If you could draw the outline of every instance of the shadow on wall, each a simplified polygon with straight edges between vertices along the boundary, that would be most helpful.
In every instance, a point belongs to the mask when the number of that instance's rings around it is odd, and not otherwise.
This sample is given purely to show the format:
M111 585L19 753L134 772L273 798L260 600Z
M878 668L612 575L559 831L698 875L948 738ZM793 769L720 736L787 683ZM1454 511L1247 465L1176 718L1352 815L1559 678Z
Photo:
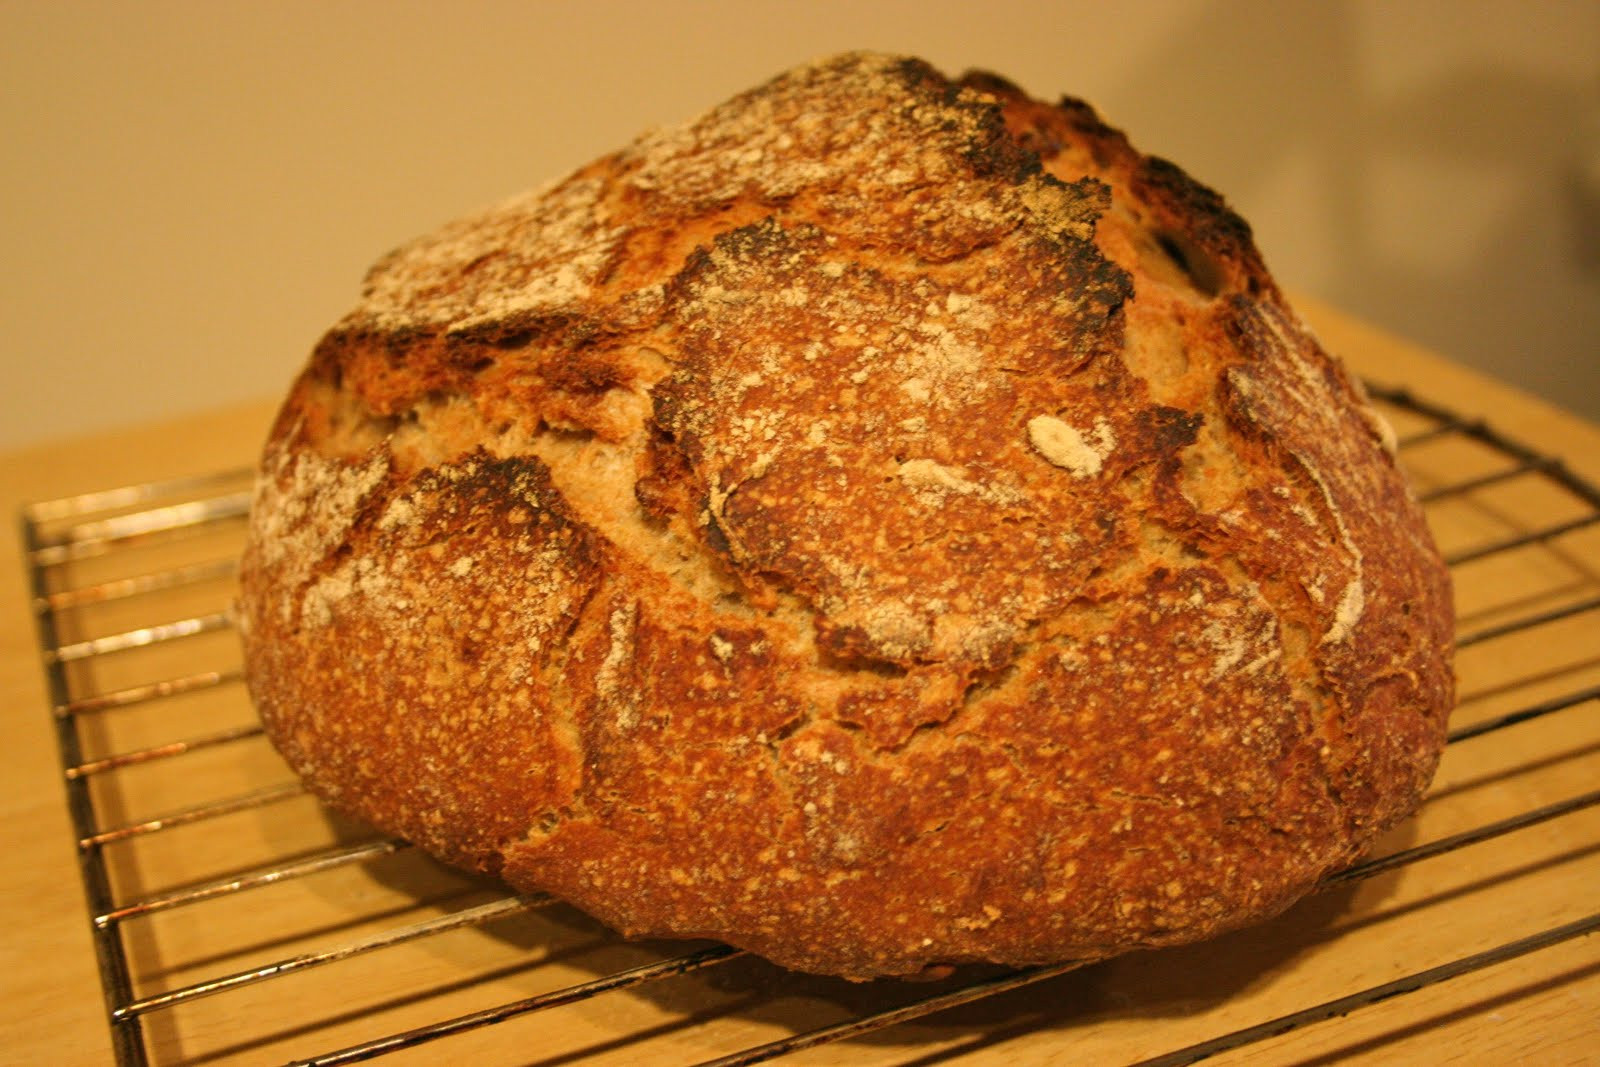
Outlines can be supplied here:
M1500 5L1440 6L1430 17L1373 24L1384 9L1356 3L1282 4L1253 0L1207 5L1163 37L1168 45L1141 64L1117 97L1137 104L1139 141L1178 160L1226 194L1252 222L1269 262L1284 284L1315 292L1354 313L1498 377L1507 378L1591 419L1600 420L1600 65L1594 45L1600 9ZM1539 20L1540 50L1569 48L1588 76L1574 77L1511 45L1494 55L1496 21L1523 26L1529 15ZM1386 56L1406 58L1404 79L1385 67ZM1482 22L1457 35L1445 22L1459 19Z

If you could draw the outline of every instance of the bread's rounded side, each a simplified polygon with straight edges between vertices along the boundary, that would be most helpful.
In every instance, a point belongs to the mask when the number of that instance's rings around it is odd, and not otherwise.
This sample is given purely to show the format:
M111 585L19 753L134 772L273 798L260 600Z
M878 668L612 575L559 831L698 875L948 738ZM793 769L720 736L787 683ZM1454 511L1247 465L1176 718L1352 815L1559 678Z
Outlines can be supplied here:
M273 740L319 795L452 861L560 895L628 933L721 938L793 967L862 978L975 959L1022 964L1191 940L1279 911L1414 808L1435 767L1451 697L1449 580L1365 398L1287 309L1236 215L1172 165L1141 156L1082 103L1043 105L987 75L952 84L917 62L854 54L807 66L547 187L390 254L369 276L363 303L325 338L285 404L263 462L240 600L250 686Z

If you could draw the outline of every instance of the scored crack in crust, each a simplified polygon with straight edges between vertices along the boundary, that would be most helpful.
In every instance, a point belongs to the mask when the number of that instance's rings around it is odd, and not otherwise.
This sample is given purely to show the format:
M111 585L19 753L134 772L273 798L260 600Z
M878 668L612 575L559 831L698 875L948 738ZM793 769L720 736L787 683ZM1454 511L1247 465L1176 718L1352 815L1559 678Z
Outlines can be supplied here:
M989 74L951 82L916 60L853 53L795 69L679 128L653 133L559 181L398 249L372 269L360 305L322 340L276 421L263 461L239 604L250 687L273 741L319 796L450 861L563 897L628 934L720 938L793 968L864 978L977 960L1023 965L1193 940L1279 912L1414 808L1436 765L1451 696L1449 580L1362 391L1288 310L1237 215L1173 165L1141 155L1082 103L1041 104Z

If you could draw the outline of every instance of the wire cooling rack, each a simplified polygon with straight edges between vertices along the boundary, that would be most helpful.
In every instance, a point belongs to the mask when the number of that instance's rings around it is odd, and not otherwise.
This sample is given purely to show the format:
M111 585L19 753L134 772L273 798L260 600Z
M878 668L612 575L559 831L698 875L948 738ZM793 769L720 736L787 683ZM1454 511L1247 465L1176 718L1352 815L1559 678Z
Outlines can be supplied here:
M936 983L847 983L790 974L721 944L624 943L572 908L452 872L315 804L267 746L245 696L228 610L250 486L245 470L32 504L21 516L40 644L114 1048L119 1063L350 1063L384 1056L397 1062L749 1064L780 1057L827 1063L902 1064L1058 1061L1177 1065L1228 1052L1240 1062L1314 1062L1398 1055L1475 1021L1479 1054L1487 1021L1519 1016L1514 1005L1600 1012L1600 1004L1559 1004L1563 992L1600 972L1600 913L1600 611L1600 493L1550 458L1401 390L1376 389L1458 587L1460 701L1442 770L1420 815L1279 920L1205 944L1105 962L1018 970L966 969ZM1525 1026L1505 1039L1537 1058L1536 1039Z

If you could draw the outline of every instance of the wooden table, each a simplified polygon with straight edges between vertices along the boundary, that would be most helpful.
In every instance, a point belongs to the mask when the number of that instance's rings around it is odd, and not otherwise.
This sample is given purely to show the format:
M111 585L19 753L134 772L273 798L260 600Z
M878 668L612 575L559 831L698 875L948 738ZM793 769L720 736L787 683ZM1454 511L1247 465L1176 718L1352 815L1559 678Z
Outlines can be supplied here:
M1316 896L1273 923L1202 946L1117 960L794 1058L793 1063L1129 1063L1394 981L1593 914L1600 903L1600 808L1588 808ZM581 915L556 906L430 937L147 1013L143 1033L153 1063L273 1063L335 1049L399 1030L516 1000L682 952L682 946L621 946ZM5 748L0 853L9 860L0 895L0 1062L36 1064L109 1063L111 1046L16 523L10 523L0 553L0 660ZM851 985L787 976L757 961L740 960L656 985L616 992L397 1054L398 1063L687 1063L712 1058L950 986ZM1578 936L1459 978L1220 1055L1226 1063L1600 1063L1600 937ZM120 923L137 997L147 998L497 901L500 893L403 850L307 877L129 918ZM1528 548L1502 551L1456 567L1461 632L1481 635L1460 653L1461 725L1600 685L1600 612L1591 609L1528 625L1600 595L1600 530L1590 525ZM89 760L185 737L222 738L189 754L98 774L85 770L103 829L290 780L251 725L241 687L226 680L193 693L79 714ZM1562 712L1451 746L1426 809L1378 851L1403 849L1590 792L1600 783L1600 707L1593 695ZM0 509L14 517L24 502L248 464L271 414L265 403L0 456ZM103 844L116 902L159 900L168 891L374 839L298 796L204 822ZM1311 302L1301 305L1326 342L1370 380L1401 385L1565 462L1591 484L1600 484L1600 429ZM1581 515L1580 505L1536 475L1441 499L1431 510L1447 553ZM81 692L123 688L205 663L237 664L226 629L146 649L85 659L68 672ZM227 602L228 577L202 577L184 587L69 612L67 641L210 611ZM1445 432L1406 450L1422 488L1473 478L1499 462L1467 433ZM142 566L228 553L238 525L147 550ZM100 561L83 559L73 580L94 580Z

